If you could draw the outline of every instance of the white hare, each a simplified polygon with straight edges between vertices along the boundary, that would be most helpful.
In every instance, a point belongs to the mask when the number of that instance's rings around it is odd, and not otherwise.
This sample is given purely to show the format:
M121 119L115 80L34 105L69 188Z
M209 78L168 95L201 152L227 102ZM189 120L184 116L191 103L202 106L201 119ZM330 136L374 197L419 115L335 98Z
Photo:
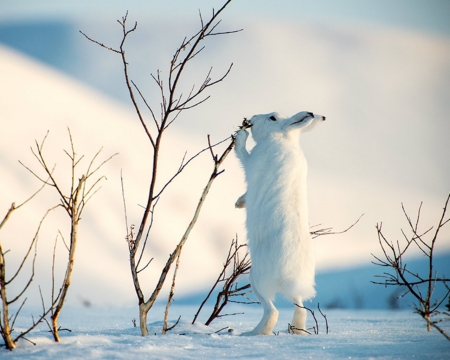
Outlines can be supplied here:
M247 131L239 130L235 137L235 152L243 166L247 185L247 192L236 201L236 207L245 207L247 214L246 222L248 243L252 264L250 275L250 282L254 293L264 308L264 314L259 324L251 331L241 335L254 335L271 334L278 318L278 312L273 303L276 292L280 292L295 304L302 306L302 301L315 295L314 283L315 263L313 245L309 229L306 184L307 164L299 143L300 132L311 130L318 123L323 121L326 117L307 112L301 112L289 118L282 117L277 113L253 116L249 121L253 138L256 143L250 153L246 149ZM306 310L296 306L291 324L293 332L300 334L305 333Z

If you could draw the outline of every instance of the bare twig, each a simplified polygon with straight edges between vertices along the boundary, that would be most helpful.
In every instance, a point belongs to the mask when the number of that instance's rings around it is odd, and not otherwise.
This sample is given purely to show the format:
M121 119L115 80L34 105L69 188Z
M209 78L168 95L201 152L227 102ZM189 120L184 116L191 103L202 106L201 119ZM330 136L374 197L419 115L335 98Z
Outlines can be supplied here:
M17 205L14 203L12 203L10 208L7 212L0 224L0 231L4 225L7 221L12 213L14 211L18 209L30 201L45 187L45 183L43 184L42 184L40 188L27 199L23 202L21 204Z
M169 179L166 182L162 187L160 191L155 195L155 200L159 198L166 189L172 182L176 177L180 175L185 168L194 160L199 156L208 150L213 151L213 148L231 139L228 137L212 145L209 142L209 136L208 138L208 146L199 151L186 161L184 156L183 160L180 166L173 176Z
M49 213L57 207L56 206L48 210L42 218L39 224L35 234L33 238L29 248L23 259L16 272L11 279L5 281L5 286L10 284L20 273L33 247L34 247L34 255L32 263L32 272L30 276L28 281L20 293L12 300L8 301L8 305L13 303L17 301L25 292L33 281L35 273L35 263L37 255L37 245L39 233L42 225L45 219Z
M295 331L300 331L305 333L309 335L311 335L311 332L305 329L301 329L294 326L289 323L288 324L288 333L291 334L295 334Z
M375 277L384 281L372 281L373 283L388 286L395 286L407 288L402 297L409 293L415 298L418 303L413 306L414 310L426 320L428 332L433 327L450 340L450 338L438 324L443 321L450 320L450 314L445 313L438 310L442 303L449 298L450 290L448 286L450 279L445 277L438 277L434 267L433 261L435 246L440 230L450 221L450 217L446 219L446 214L450 198L449 194L444 205L443 210L438 223L435 229L434 233L430 233L433 228L429 228L421 233L418 228L421 214L422 204L420 204L415 222L410 218L405 208L402 203L402 209L412 234L409 238L402 229L402 234L407 244L401 245L398 240L395 244L387 240L382 231L382 223L376 225L379 243L385 259L373 255L376 261L374 264L389 269L381 275ZM404 261L404 256L414 243L428 259L428 270L425 276L407 269L407 265ZM440 299L432 300L435 289L438 284L443 284L447 289L445 296ZM426 241L424 235L432 234L431 241ZM419 285L424 285L425 289Z
M177 257L176 263L173 275L172 282L168 299L166 304L162 334L164 334L169 330L170 330L168 327L168 323L169 309L173 299L175 288L175 283L177 275L178 269L179 269L181 250L180 253Z
M319 333L319 324L317 319L313 310L304 306L301 306L297 304L293 304L298 307L306 310L310 312L314 320L315 324L316 325L311 328L314 332L314 334L318 335ZM300 329L290 324L288 324L288 333L295 333L295 331L299 331L304 332L307 334L311 334L310 329ZM320 308L320 306L318 303L318 310L324 319L325 320L326 330L326 334L330 333L329 332L329 327L327 318Z
M293 304L296 306L300 308L305 309L310 312L314 320L316 325L313 328L314 332L316 335L319 334L319 327L317 319L315 316L315 312L311 309L303 306L297 305L299 304ZM294 329L297 330L299 329Z
M166 333L168 331L170 331L174 329L178 324L181 318L181 315L180 315L175 323L171 326L166 328L165 332L164 333Z
M345 233L354 227L360 220L364 215L363 213L354 223L344 230L340 231L332 231L332 228L325 228L312 231L310 231L310 233L313 239L318 237L320 236L329 235L333 235ZM319 224L320 225L315 225L310 228L313 228L321 225Z
M320 304L318 302L318 309L320 313L323 317L325 321L326 327L326 334L330 333L329 332L329 328L328 321L326 316L322 311L320 308Z

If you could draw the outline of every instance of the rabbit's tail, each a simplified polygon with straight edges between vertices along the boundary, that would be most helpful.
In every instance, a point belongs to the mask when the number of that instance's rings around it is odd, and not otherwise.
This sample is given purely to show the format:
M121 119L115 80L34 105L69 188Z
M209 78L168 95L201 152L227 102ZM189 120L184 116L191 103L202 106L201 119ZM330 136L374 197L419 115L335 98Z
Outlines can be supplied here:
M285 284L283 287L282 291L281 291L286 298L294 303L299 299L303 301L308 300L314 297L316 293L314 286L314 282L308 284L306 283Z

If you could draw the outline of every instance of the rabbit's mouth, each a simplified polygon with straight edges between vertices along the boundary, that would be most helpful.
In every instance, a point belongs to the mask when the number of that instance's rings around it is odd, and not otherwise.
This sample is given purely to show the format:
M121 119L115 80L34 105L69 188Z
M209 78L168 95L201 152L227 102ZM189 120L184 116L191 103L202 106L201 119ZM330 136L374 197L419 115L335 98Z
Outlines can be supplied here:
M242 130L244 130L253 126L253 124L246 118L244 118L244 119L241 126L239 128Z
M308 112L305 116L298 120L293 122L293 123L290 124L292 125L297 124L302 122L307 119L312 117L313 118L314 118L314 114L312 112Z

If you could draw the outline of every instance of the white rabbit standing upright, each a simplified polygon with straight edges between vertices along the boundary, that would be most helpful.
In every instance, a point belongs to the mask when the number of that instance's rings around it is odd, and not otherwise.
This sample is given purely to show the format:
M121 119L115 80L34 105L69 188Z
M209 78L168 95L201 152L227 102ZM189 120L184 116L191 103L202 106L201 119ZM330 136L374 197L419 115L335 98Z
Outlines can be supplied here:
M311 130L318 123L324 121L326 117L307 112L301 112L289 118L283 117L276 113L253 116L249 121L253 138L256 144L250 153L246 150L247 131L239 130L235 137L235 151L244 168L247 187L247 192L236 201L236 207L246 207L247 216L246 221L248 243L252 264L250 275L250 281L254 293L264 308L264 314L259 324L251 331L241 335L250 335L271 334L278 318L278 312L273 303L276 292L281 292L294 303L302 307L302 301L315 295L314 283L315 263L313 245L309 230L306 183L307 164L299 143L300 132ZM300 334L305 333L306 309L295 306L293 319L291 324L293 332Z

